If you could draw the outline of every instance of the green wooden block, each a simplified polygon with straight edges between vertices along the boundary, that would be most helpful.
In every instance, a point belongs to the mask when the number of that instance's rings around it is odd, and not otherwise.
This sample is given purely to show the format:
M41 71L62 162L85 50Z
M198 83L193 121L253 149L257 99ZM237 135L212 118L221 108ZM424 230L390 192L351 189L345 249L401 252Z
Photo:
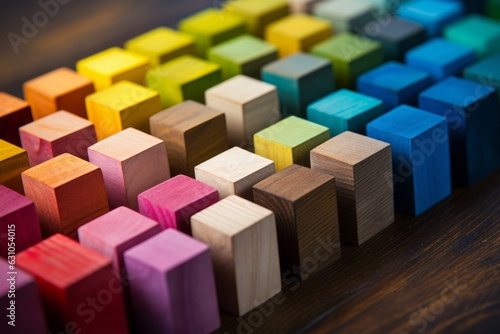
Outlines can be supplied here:
M487 0L486 7L486 11L488 15L489 16L497 20L500 20L500 0Z

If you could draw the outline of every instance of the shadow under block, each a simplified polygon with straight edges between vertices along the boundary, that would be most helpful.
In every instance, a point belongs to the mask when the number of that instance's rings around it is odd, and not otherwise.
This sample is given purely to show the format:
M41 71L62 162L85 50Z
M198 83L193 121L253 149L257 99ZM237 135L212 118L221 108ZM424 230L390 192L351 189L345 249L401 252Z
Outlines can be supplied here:
M269 209L275 213L279 248L281 273L291 271L303 280L310 276L311 262L315 263L314 271L318 271L330 265L340 257L341 250L340 245L336 190L334 177L297 165L292 165L256 184L253 189L255 203Z
M46 238L56 233L61 233L76 239L78 227L108 212L109 208L103 177L100 168L70 154L64 153L41 164L31 168L22 173L22 179L26 196L34 202L40 222L42 236Z
M252 186L269 176L275 173L275 164L273 161L247 151L238 147L234 147L226 151L195 167L196 180L200 181L217 189L221 199L225 198L231 195L237 195L247 199L252 200Z
M382 100L387 111L402 104L407 104L415 106L418 104L418 93L432 85L432 79L429 73L394 61L390 61L364 74L358 78L357 87L359 92Z
M395 210L417 216L433 206L450 195L452 190L451 185L450 156L448 128L445 118L413 107L403 105L367 124L367 132L368 136L391 144L392 153L393 175L379 175L388 184L394 185Z
M420 108L446 118L449 126L452 169L453 183L463 186L473 186L500 168L500 109L498 95L494 88L484 84L454 77L450 77L429 88L420 94L419 103Z
M150 66L148 58L142 55L122 49L117 47L113 47L88 57L77 62L76 67L78 73L83 76L93 81L96 90L102 90L110 87L114 84L120 81L125 80L133 82L137 84L143 84L145 75Z
M201 182L184 175L178 175L147 190L138 195L138 200L140 213L158 222L162 229L172 228L191 235L190 219L192 215L216 203L219 199L218 191L214 188Z
M484 85L494 87L497 91L500 100L500 54L496 54L485 58L477 62L466 68L463 73L464 78L470 80L475 81Z
M94 85L92 81L85 77L68 68L59 68L24 83L23 88L25 98L31 106L33 117L35 120L53 113L59 110L65 110L83 118L87 118L85 106L85 97L94 92Z
M237 196L230 196L191 217L191 224L194 237L210 247L214 268L219 305L223 309L235 315L242 315L263 303L281 291L281 280L275 217L272 211Z
M25 101L4 92L0 92L0 139L4 140L15 145L21 146L21 144L18 129L22 126L33 121L30 105Z
M330 22L337 32L354 32L358 29L363 29L367 23L373 20L372 14L376 9L371 3L361 0L329 0L325 1L322 1L315 5L312 11L314 15Z
M486 11L487 15L494 19L499 20L500 20L500 0L486 0Z
M204 244L174 229L169 229L158 234L125 252L125 263L127 272L135 279L130 281L130 287L138 330L142 333L167 333L206 334L211 333L220 327L220 322L212 260L209 248Z
M378 99L346 89L340 89L309 105L307 111L307 119L312 122L328 127L331 138L346 131L350 131L361 134L366 134L366 124L385 113L383 102Z
M170 178L169 165L166 149L162 140L132 128L128 128L89 147L89 161L101 168L111 210L120 206L125 206L137 211L138 207L137 198L138 194Z
M207 106L216 110L224 112L226 121L228 138L230 146L251 146L252 138L254 134L277 121L280 118L278 93L275 86L243 75L238 75L215 86L205 92L205 96Z
M310 162L309 155L311 150L322 143L328 140L330 137L328 128L295 116L291 116L259 132L254 135L255 154L259 155L274 161L276 166L276 170L279 171L290 165L295 164L310 167Z
M325 59L318 57L301 53L299 53L271 63L265 66L262 71L262 80L276 86L278 90L282 116L292 115L306 118L306 113L307 105L334 91L334 75L332 63Z
M89 121L66 111L58 111L21 127L19 130L23 148L27 150L31 166L37 165L54 157L63 153L68 153L88 161L87 148L97 142L96 134L94 125Z
M75 241L61 234L57 234L16 255L17 257L17 265L35 277L47 317L50 331L56 333L71 331L75 333L79 330L83 333L102 333L125 334L129 333L122 294L122 287L119 278L115 277L110 260L94 251L83 247Z
M86 98L86 103L89 120L94 123L98 140L102 140L127 128L132 127L144 132L149 133L149 117L160 111L161 111L161 103L159 94L155 91L146 87L128 81L124 81L116 84L107 89L94 93Z
M27 152L22 148L0 139L0 184L21 194L24 194L23 186L21 177L21 173L30 168L29 160Z
M333 32L333 28L329 22L325 20L302 14L292 14L273 23L267 26L265 33L265 39L270 43L274 45L278 48L280 57L285 57L297 52L309 52L314 45L332 36Z

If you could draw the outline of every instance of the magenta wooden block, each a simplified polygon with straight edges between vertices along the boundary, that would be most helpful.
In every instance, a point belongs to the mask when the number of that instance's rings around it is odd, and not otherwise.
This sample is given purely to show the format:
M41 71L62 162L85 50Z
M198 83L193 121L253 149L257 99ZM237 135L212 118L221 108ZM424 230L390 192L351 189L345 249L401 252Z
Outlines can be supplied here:
M192 178L184 175L179 175L145 191L138 196L139 207L140 213L159 222L162 229L173 228L191 235L190 219L192 215L202 210L215 203L219 200L219 195L216 189Z
M125 265L128 274L134 277L130 282L130 287L138 330L142 333L167 333L200 334L213 332L220 326L220 322L213 269L210 252L208 246L174 229L168 229L125 252Z
M15 242L15 254L32 246L42 240L41 231L34 204L30 199L4 186L0 185L0 256L7 259L9 242L13 242L9 238L9 230L11 236L15 235L14 244Z

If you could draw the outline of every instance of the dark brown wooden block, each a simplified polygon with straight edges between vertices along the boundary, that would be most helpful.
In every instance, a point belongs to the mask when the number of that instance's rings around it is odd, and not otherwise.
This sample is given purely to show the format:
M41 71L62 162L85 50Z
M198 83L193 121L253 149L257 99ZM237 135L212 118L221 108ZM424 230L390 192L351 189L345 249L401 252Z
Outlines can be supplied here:
M31 109L27 102L9 94L0 91L0 138L13 144L21 147L20 137L18 128L33 121Z

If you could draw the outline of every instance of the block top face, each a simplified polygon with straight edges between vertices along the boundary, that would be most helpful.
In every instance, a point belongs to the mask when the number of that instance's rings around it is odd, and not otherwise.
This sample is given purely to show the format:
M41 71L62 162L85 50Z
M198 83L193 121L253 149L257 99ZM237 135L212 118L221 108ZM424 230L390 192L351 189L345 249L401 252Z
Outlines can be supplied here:
M367 29L365 32L368 36L377 39L390 41L396 43L408 38L419 33L425 32L425 28L421 25L416 23L395 17L391 17L388 21L387 25L382 25L381 30L373 30Z
M479 15L469 15L454 23L453 23L445 28L446 35L451 34L460 34L464 36L464 38L475 40L479 39L484 40L489 40L496 37L500 36L500 23L492 19Z
M245 26L244 20L238 15L224 11L213 9L208 9L192 15L179 22L179 29L183 31L202 33L205 35L213 35L225 32L225 31L243 26Z
M70 134L88 127L92 126L92 122L80 117L66 111L58 111L27 124L21 127L20 130L31 133L44 140L51 141L62 138Z
M129 40L125 43L126 47L132 47L148 51L155 54L166 53L190 45L194 43L194 38L188 34L164 27L159 27Z
M310 108L325 114L347 119L348 118L354 117L374 108L383 106L383 102L380 100L357 92L346 89L340 89L335 92L330 94L308 106Z
M1 139L0 140L0 161L2 161L15 156L22 153L26 152L25 150L15 145Z
M189 55L184 55L160 65L157 67L150 70L150 72L153 76L153 81L155 76L174 83L180 85L188 83L207 75L220 70L220 66L214 63Z
M336 19L346 20L357 16L366 14L376 9L373 5L368 2L357 0L331 0L327 1L320 2L314 6L314 12L318 14L324 13L330 17L334 17Z
M7 115L19 110L29 107L29 104L25 101L9 94L4 92L0 92L0 117Z
M493 81L497 82L500 77L500 54L495 54L490 56L486 57L479 61L469 66L465 70L465 75L469 74L484 77L485 81L492 86L498 86L498 82L496 85L492 81L491 83L491 79L497 79Z
M30 199L20 194L13 190L2 185L0 185L0 199L1 197L0 206L0 217L3 217L16 211L29 205L33 203Z
M435 38L407 52L405 56L407 61L416 60L441 66L445 66L455 60L465 57L475 57L475 52L473 49L454 42L449 41L441 38Z
M84 67L95 72L106 75L114 75L122 72L122 71L142 66L148 65L149 61L147 57L116 47L113 47L81 60L77 62L77 69Z
M271 24L267 27L266 32L272 29L272 31L276 33L285 35L298 40L304 39L310 36L326 30L333 30L332 26L328 21L311 16L306 15L302 14L293 14Z
M335 59L341 60L349 62L370 54L382 48L380 43L368 39L348 32L342 32L318 44L313 48L313 52L319 52Z
M240 64L243 64L251 61L258 57L266 56L271 53L277 52L277 48L273 45L251 35L243 35L213 47L209 50L209 54L215 54Z
M21 269L16 267L15 271L16 275L15 285L17 290L20 291L22 287L23 287L30 283L35 281L33 277ZM9 269L10 266L6 259L0 257L0 270L4 278L7 274L7 273L13 271ZM10 289L10 284L0 284L0 296L6 296Z
M390 61L363 74L359 79L376 86L385 88L390 91L399 91L407 87L425 80L430 80L430 74L424 71L413 68L395 61Z
M240 13L251 16L257 16L276 10L283 8L288 8L288 4L287 0L246 0L244 1L229 1L224 4L224 9L231 12Z
M121 111L160 95L157 92L149 88L133 83L129 81L123 80L104 90L89 95L86 99L93 102L112 109L112 110Z
M206 91L206 96L216 96L220 99L223 99L236 104L241 105L251 102L258 98L277 90L274 85L243 75L238 75L215 86L214 86Z
M82 86L91 85L92 81L78 74L74 71L68 68L60 68L28 81L24 83L24 87L30 87L42 92L45 94L52 96L58 96L77 89L81 88Z
M417 1L413 1L410 3L404 3L400 5L397 11L398 16L409 19L419 18L421 22L428 21L430 22L444 19L454 15L460 15L463 11L463 6L460 2L450 1L426 1L421 0Z
M273 62L267 65L263 68L263 72L270 73L295 80L297 80L309 74L319 70L325 67L331 66L331 61L318 57L302 53L296 53L292 55Z

